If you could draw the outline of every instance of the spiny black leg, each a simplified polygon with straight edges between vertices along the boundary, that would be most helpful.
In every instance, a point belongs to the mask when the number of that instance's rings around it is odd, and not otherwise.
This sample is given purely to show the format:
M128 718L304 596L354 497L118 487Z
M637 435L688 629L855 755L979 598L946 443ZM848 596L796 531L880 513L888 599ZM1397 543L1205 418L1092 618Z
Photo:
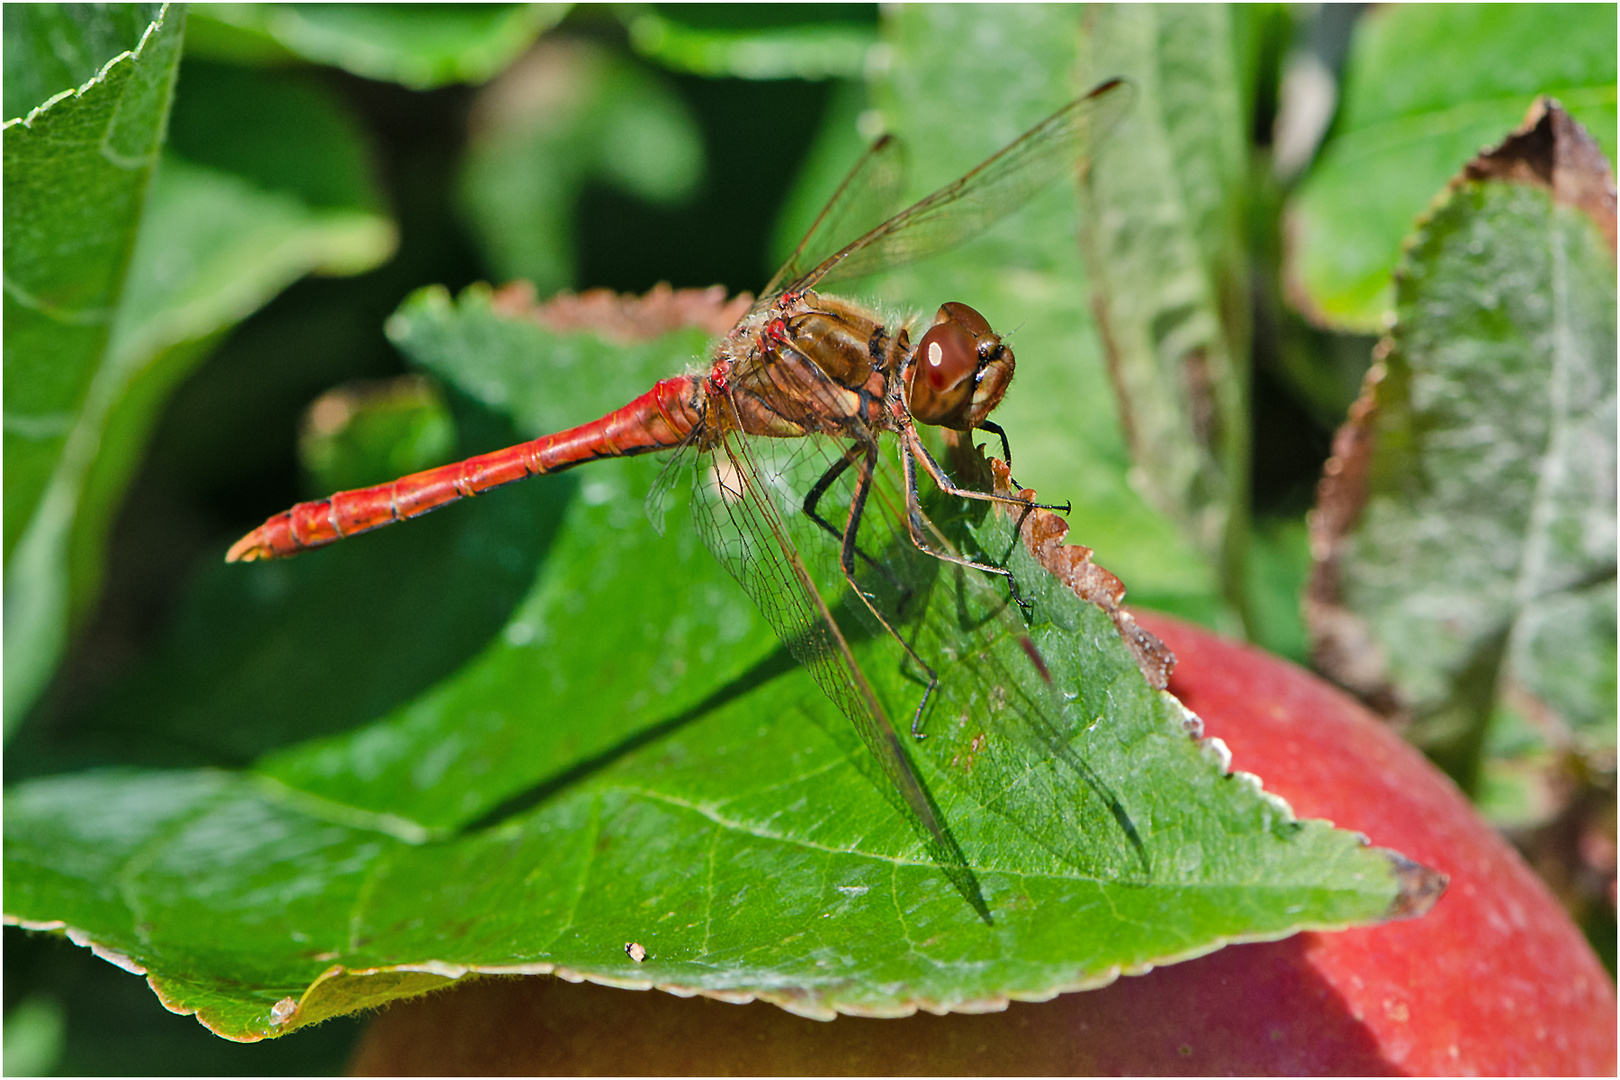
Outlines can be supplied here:
M1033 605L1023 597L1017 585L1016 579L1011 570L1007 568L1005 575L1011 599L1015 602L1026 615L1033 613Z
M902 444L903 469L906 491L909 529L913 545L921 551L938 559L1011 579L1011 571L1002 566L975 561L952 551L935 548L928 542L927 535L938 530L922 510L916 475L915 459L911 453L909 444ZM1016 500L1011 500L1020 505L1029 505Z
M858 588L854 574L854 555L859 553L855 541L877 463L878 447L874 445L869 448L859 467L856 490L852 498L849 517L846 526L841 562L846 578L851 586L888 633L898 641L912 660L926 676L927 684L913 717L912 730L913 736L921 740L924 736L920 729L922 717L928 701L939 681L932 667L923 660L908 641L877 608L870 597ZM908 477L911 472L908 462Z
M918 441L908 440L901 445L908 507L908 519L912 542L921 551L939 559L1004 577L1007 581L1011 597L1025 613L1032 611L1032 606L1023 596L1010 569L1003 566L975 561L950 551L941 550L931 546L926 537L930 530L938 531L922 511L916 476L914 449L926 456L926 450ZM972 494L949 483L948 478L941 482L942 471L931 471L931 475L940 485L942 490L952 494ZM998 497L997 501L1007 502L1024 507L1027 511L1040 505L1006 497ZM938 470L937 463L926 457L926 462ZM914 734L921 738L921 733L914 728Z
M998 437L1003 445L1003 458L1010 471L1011 465L1011 457L1010 444L1003 428L999 424L986 420L979 423L979 429L985 431ZM1022 488L1014 478L1011 482L1015 488Z
M858 441L849 447L841 458L830 466L807 493L802 507L803 513L837 540L846 540L846 534L817 513L819 501L842 474L862 455L870 452L866 445ZM887 568L855 545L854 552L880 574L903 596L909 591L899 582Z
M991 421L984 421L979 424L979 429L988 432L998 437L1003 445L1003 459L1010 468L1011 464L1011 457L1010 444L1003 428Z
M1028 500L1016 495L1007 495L991 492L980 492L960 487L954 483L914 433L906 440L906 444L923 464L924 468L942 492L952 496L1013 505L1030 509L1044 509L1069 513L1072 508L1071 503L1057 504L1044 504Z

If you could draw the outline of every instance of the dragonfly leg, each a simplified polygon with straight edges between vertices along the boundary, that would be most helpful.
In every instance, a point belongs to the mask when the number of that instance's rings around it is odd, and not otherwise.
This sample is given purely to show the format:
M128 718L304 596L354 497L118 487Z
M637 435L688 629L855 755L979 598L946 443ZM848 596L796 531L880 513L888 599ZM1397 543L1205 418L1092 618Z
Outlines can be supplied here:
M878 459L879 447L872 443L860 458L856 483L856 489L851 501L850 511L843 537L841 566L849 584L884 628L903 648L911 659L926 676L927 684L914 713L911 730L914 737L920 739L926 736L921 730L921 721L928 702L938 683L938 677L933 669L915 650L909 641L893 626L856 582L854 558L859 551L856 539ZM846 455L846 468L849 461L850 455Z
M928 532L938 534L938 529L922 510L916 478L915 458L910 441L903 441L902 445L909 527L913 544L921 551L938 559L1004 577L1007 582L1011 597L1025 613L1031 610L1030 604L1021 594L1011 570L1007 567L976 561L948 550L931 545L927 538ZM935 465L930 473L944 492L954 495L985 495L958 488L946 478L940 483L943 472L931 458L925 457L924 461ZM1016 498L1002 497L996 501L1004 501L1028 508L1040 507ZM918 444L914 448L926 456L926 450Z
M987 419L978 423L978 429L993 434L999 438L1003 446L1003 459L1010 468L1011 464L1011 457L1010 444L1004 430L1001 426Z
M870 452L870 448L862 442L858 441L851 445L842 457L828 468L806 495L802 508L803 513L836 540L843 541L847 534L828 521L817 512L818 503L838 478L863 454ZM873 569L882 575L903 598L909 595L909 590L883 565L857 546L853 551Z
M1068 502L1061 504L1044 504L1027 500L1019 496L975 491L957 486L945 471L932 456L913 431L909 436L903 436L905 445L917 456L930 476L944 493L957 497L1010 504L1030 509L1043 509L1070 513L1073 506Z
M1010 444L1004 429L1000 425L988 420L978 422L978 429L994 435L1001 441L1003 448L1003 459L1010 471L1011 465L1011 457ZM1019 484L1017 480L1011 477L1009 472L1009 479L1014 489L1022 489L1023 485Z

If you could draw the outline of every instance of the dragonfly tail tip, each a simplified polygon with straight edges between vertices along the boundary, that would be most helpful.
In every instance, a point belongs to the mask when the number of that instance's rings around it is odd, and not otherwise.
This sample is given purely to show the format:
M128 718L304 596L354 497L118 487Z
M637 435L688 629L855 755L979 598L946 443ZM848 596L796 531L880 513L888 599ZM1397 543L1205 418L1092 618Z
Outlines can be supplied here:
M228 563L256 561L265 556L266 550L258 538L257 530L236 541L226 553L225 560Z

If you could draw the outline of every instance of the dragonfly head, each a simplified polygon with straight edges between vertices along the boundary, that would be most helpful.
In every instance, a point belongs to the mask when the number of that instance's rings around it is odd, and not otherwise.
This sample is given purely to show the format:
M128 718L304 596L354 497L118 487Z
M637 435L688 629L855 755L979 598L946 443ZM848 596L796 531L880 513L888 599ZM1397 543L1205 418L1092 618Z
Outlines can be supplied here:
M967 432L983 422L1004 396L1014 370L1013 353L992 330L983 316L968 305L952 302L940 307L934 322L919 341L907 372L908 406L913 417L920 422Z

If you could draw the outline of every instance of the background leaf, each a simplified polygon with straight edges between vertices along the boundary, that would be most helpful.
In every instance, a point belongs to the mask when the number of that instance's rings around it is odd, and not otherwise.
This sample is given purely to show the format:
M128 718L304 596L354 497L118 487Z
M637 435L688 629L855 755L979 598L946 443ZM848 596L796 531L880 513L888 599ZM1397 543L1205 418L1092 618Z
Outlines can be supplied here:
M1391 280L1403 238L1429 201L1475 152L1514 127L1538 93L1554 96L1591 131L1611 161L1616 151L1616 71L1613 5L1393 5L1357 22L1337 130L1301 185L1290 211L1291 298L1310 317L1335 327L1378 333L1394 304Z
M200 4L198 14L205 52L219 58L272 60L287 54L335 66L367 78L393 81L420 90L452 83L485 81L506 67L567 10L565 3L412 6L352 4Z
M5 297L5 548L7 591L6 725L9 731L47 678L66 637L67 589L64 549L83 477L92 464L106 406L94 387L118 380L107 348L162 137L179 54L184 16L179 12L150 24L137 51L112 58L93 80L4 127L6 292ZM26 574L13 573L19 561L27 565Z
M457 435L455 419L437 384L425 378L405 378L339 387L312 404L300 443L300 455L309 474L315 499L335 491L361 488L452 461Z
M1123 73L1137 89L1138 104L1101 148L1086 181L1085 247L1108 366L1140 487L1159 510L1171 517L1214 569L1225 599L1238 618L1247 622L1244 578L1248 523L1248 292L1244 229L1245 123L1232 21L1226 8L1211 6L1193 12L1132 6L1095 8L1089 13L1083 69L1088 80Z
M5 1020L5 1070L14 1075L43 1075L52 1069L61 1056L65 1023L59 1003L43 996L35 996L17 1005Z
M115 511L164 404L176 385L217 343L220 334L307 272L352 273L374 266L393 252L395 230L381 214L354 124L328 96L294 79L187 65L186 82L193 91L176 115L174 152L166 156L144 204L125 207L139 232L97 369L54 465L46 498L8 563L7 718L13 726L38 695L60 657L72 626L82 620L99 592L106 539ZM48 364L54 380L70 367L59 352L69 338L53 330L35 339L25 314L8 333L6 353L17 425L26 420L27 396L45 382L30 365ZM20 185L51 182L67 195L52 198L65 204L88 195L92 163L34 161L20 155L14 165ZM55 441L35 439L19 447L14 468L27 471ZM30 486L25 475L7 483L7 499L22 499ZM205 133L235 126L235 139L214 140ZM57 255L39 262L54 271L67 264Z
M846 13L837 7L787 11L792 23L771 26L777 15L769 6L737 6L729 9L675 8L667 13L650 9L637 12L628 22L631 45L641 55L675 70L702 75L754 79L820 79L832 77L857 78L863 75L876 37L867 25L846 20Z
M460 183L459 204L498 280L525 279L544 296L575 284L573 218L580 192L588 181L599 180L639 199L665 205L685 201L703 175L703 148L693 118L677 96L654 75L585 43L553 44L536 50L483 91L470 119L472 133Z
M1397 279L1397 322L1369 379L1368 397L1340 438L1337 466L1325 494L1315 545L1324 554L1311 590L1318 654L1341 680L1399 710L1468 789L1476 783L1482 738L1492 713L1524 695L1591 750L1613 748L1615 564L1615 290L1613 178L1593 141L1555 107L1502 146L1472 162L1420 228Z

